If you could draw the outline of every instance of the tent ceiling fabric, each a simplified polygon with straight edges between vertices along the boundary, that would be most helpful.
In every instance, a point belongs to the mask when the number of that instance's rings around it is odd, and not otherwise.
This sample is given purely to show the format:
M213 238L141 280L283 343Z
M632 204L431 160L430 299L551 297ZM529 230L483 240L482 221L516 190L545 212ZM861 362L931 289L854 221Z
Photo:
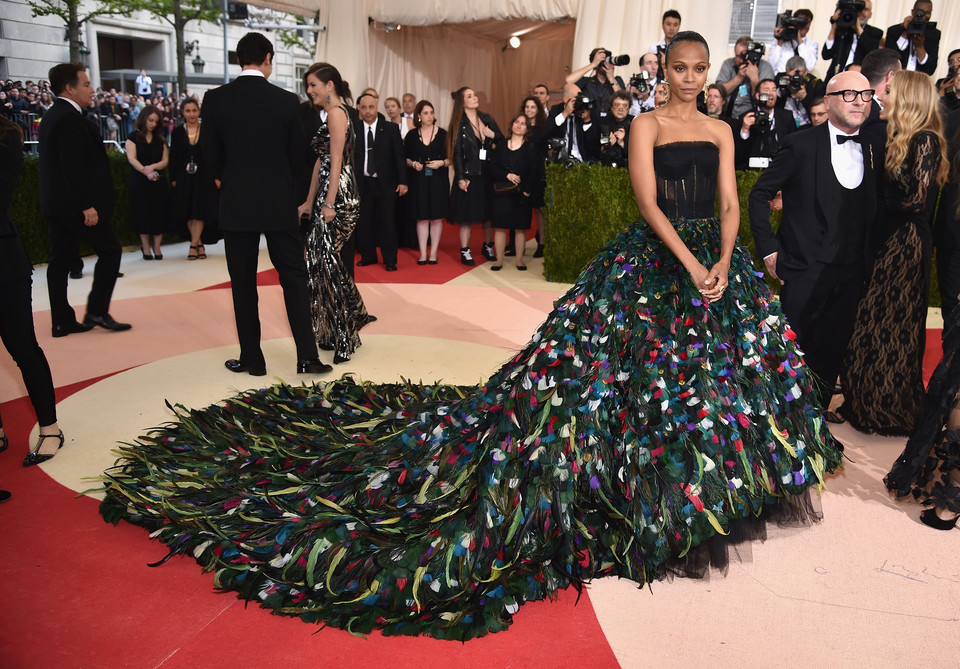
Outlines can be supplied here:
M499 43L506 42L513 34L519 34L521 40L556 41L573 42L576 24L573 20L563 23L551 22L547 23L526 19L517 19L505 20L491 19L460 24L455 23L446 25L451 28L467 32L474 37L480 38Z
M400 2L393 0L362 0L365 15L382 22L422 26L443 23L464 23L491 19L500 20L519 18L547 21L576 16L579 0L428 0ZM311 17L319 10L323 11L323 5L345 0L257 0L248 4Z

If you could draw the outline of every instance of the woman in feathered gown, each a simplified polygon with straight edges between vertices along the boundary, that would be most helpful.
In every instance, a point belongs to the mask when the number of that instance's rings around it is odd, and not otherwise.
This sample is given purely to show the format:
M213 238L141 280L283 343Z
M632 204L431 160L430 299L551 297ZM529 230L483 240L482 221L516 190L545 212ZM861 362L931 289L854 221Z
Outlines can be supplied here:
M274 386L199 410L176 409L178 419L125 448L126 458L106 473L107 495L100 512L112 523L124 519L147 528L175 554L190 554L215 575L215 584L284 614L363 633L379 627L386 634L422 634L461 640L505 629L521 604L608 574L642 583L659 577L692 548L772 509L799 506L799 497L841 464L839 453L823 422L808 373L784 317L736 239L738 220L732 137L727 126L695 111L709 69L707 45L697 33L680 33L666 54L673 98L664 108L638 118L631 133L631 173L644 221L633 224L603 250L561 299L528 344L480 387L359 384L349 379L308 387ZM714 197L719 187L721 216L714 219Z
M305 254L311 292L311 310L315 335L321 350L334 351L334 363L347 362L360 344L359 329L374 319L369 316L355 283L343 264L340 251L355 229L360 206L358 186L353 168L354 134L349 115L341 100L351 94L335 67L320 62L312 66L305 76L308 94L325 108L326 116L312 141L317 158L307 199L300 208L301 216L309 219L305 241Z

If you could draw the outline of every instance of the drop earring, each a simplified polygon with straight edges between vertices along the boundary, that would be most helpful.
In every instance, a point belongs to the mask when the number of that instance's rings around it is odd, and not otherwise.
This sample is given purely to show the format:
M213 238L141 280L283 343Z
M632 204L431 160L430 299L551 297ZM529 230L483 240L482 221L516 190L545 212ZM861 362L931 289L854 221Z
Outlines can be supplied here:
M331 103L331 95L328 94L326 97L326 103L329 104Z

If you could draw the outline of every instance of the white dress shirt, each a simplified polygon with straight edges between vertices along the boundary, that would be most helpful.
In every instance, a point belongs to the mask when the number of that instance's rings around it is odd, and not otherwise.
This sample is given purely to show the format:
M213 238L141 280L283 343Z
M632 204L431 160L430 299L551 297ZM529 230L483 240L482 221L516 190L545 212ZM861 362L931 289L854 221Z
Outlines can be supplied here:
M862 183L864 172L863 149L861 143L850 141L839 144L836 139L840 135L844 135L828 120L828 125L831 155L831 162L836 176L841 185L847 189L855 189ZM859 128L853 135L859 135Z
M910 48L907 65L905 69L915 71L918 64L922 65L926 63L929 57L929 51L926 55L923 60L918 61L915 48L914 49L908 37L902 36L897 40L897 47L900 51L904 51Z
M797 54L803 57L807 70L811 71L815 68L819 54L819 46L817 42L807 38L802 38L799 44L793 41L786 42L781 45L774 43L769 46L767 56L768 61L777 73L786 72L786 64L789 59Z
M367 149L370 148L367 143L368 130L371 131L375 138L377 130L377 125L379 118L376 118L372 123L362 122L364 127L363 131L364 153L364 175L373 177L377 176L376 173L370 174L367 168L367 159L368 153Z

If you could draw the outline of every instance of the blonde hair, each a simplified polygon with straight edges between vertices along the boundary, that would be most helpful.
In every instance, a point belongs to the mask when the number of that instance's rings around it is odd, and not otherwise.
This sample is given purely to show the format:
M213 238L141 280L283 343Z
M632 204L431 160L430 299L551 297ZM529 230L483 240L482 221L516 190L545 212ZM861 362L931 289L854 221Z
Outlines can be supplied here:
M939 97L931 78L924 73L912 71L898 71L891 80L888 101L889 110L885 168L892 178L900 179L909 154L911 142L918 134L925 131L934 133L939 141L940 162L934 179L941 187L946 181L949 170L946 147L947 143L943 136L943 125L939 109Z

